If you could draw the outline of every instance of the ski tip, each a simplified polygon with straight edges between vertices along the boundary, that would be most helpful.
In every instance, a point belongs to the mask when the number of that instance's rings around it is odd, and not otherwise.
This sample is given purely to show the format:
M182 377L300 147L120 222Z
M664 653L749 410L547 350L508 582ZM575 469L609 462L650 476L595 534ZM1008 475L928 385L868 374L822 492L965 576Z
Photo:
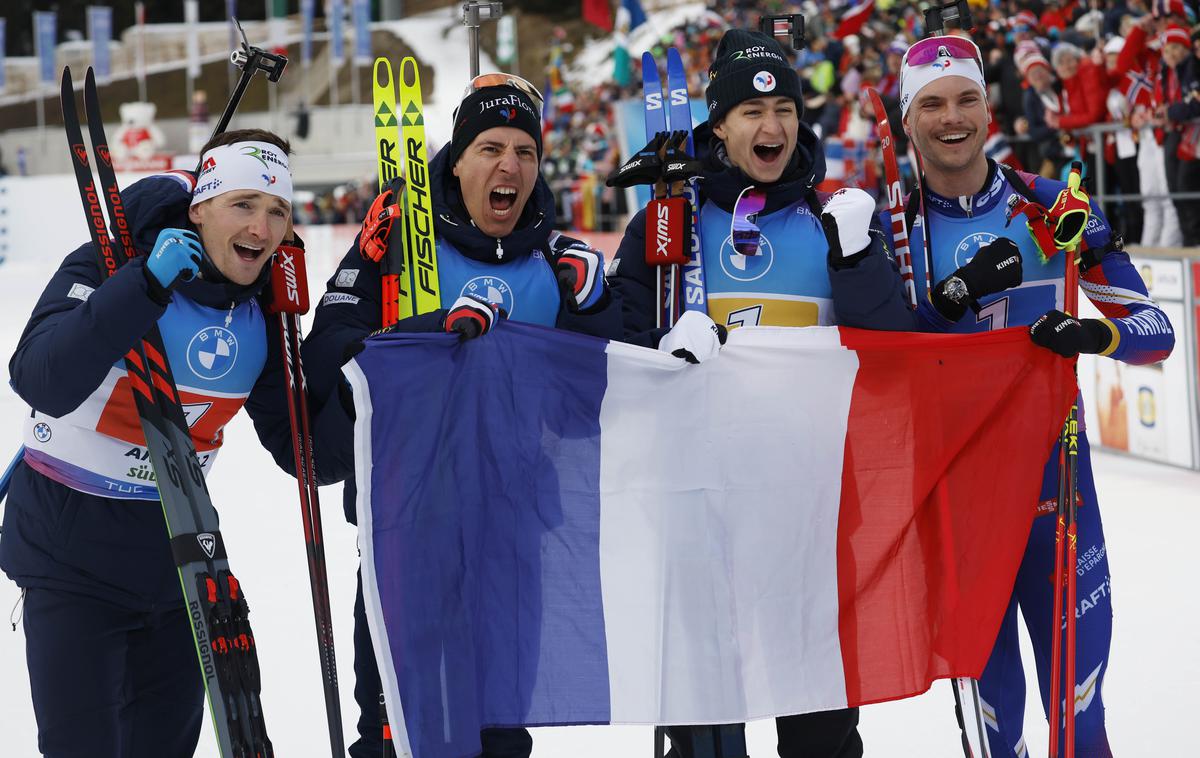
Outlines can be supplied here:
M72 81L72 77L70 67L66 65L64 65L62 73L61 81L64 87L69 86Z
M374 64L374 79L377 87L387 87L392 86L393 81L391 65L389 59L381 56L375 59Z
M400 75L401 85L405 87L414 87L418 86L420 81L418 65L416 59L410 55L401 60L401 73Z
M649 51L644 51L642 55L642 59L643 67L646 67L648 64L652 65L656 65L655 60L653 54Z

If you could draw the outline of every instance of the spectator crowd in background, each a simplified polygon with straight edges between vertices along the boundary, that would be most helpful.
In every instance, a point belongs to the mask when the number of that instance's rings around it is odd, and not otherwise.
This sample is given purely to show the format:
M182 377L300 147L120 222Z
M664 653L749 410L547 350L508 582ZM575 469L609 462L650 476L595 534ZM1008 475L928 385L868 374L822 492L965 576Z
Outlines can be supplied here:
M1156 246L1200 245L1200 198L1164 196L1200 192L1200 29L1193 0L972 0L973 38L982 51L993 117L987 150L990 157L1045 176L1060 177L1072 160L1084 161L1092 192L1136 196L1104 208L1128 243ZM900 0L849 0L845 2L712 2L707 12L666 32L650 49L663 62L667 46L681 51L693 98L702 98L713 51L724 30L732 26L756 28L760 14L803 13L808 44L794 56L806 90L804 120L824 142L828 164L825 190L850 184L879 194L876 123L860 97L867 87L878 89L891 115L907 186L912 187L911 165L899 120L899 69L905 49L925 34L924 17L917 4ZM547 113L543 170L558 199L559 226L579 230L617 231L629 211L624 192L605 187L604 178L620 163L615 104L624 98L640 98L641 55L628 55L630 68L602 87L573 86L566 35L560 31L552 41L546 76ZM356 223L374 194L368 181L313 198L311 208L320 220Z

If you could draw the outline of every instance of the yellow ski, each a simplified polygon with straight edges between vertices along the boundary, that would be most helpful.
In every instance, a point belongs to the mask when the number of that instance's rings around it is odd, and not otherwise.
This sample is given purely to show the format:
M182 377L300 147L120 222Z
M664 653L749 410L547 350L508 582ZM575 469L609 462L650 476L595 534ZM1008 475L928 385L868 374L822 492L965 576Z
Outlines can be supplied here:
M396 94L390 63L386 57L375 59L373 83L374 120L380 193L394 179L401 174L400 132L396 112ZM412 291L410 256L411 245L403 244L403 236L397 234L389 245L387 253L381 263L382 283L382 321L384 326L389 326L398 320L414 314ZM398 196L395 200L397 205L403 207L404 200ZM404 219L396 219L395 224L404 224Z
M406 248L409 252L415 298L415 312L421 315L442 307L439 284L429 185L429 177L419 73L415 59L411 56L402 59L399 95L402 140L407 171L407 185L405 207Z

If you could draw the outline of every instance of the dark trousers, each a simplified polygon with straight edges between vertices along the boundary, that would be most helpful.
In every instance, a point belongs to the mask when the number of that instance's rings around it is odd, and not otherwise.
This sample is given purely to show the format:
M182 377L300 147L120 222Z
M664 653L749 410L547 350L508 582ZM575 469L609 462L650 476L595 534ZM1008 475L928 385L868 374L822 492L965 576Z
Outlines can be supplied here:
M203 715L204 692L189 620L182 607L151 613L131 611L85 595L41 588L29 588L25 597L24 628L33 706L38 727L38 749L48 758L184 758L195 753Z
M1200 191L1200 160L1181 161L1177 155L1181 135L1178 131L1168 132L1163 143L1164 156L1168 188L1171 193L1193 192ZM1179 218L1184 246L1200 246L1200 199L1172 199Z
M1141 201L1123 201L1118 204L1114 204L1112 209L1105 209L1110 225L1121 233L1126 243L1136 244L1142 239L1143 221ZM1116 177L1116 188L1121 194L1140 194L1140 182L1136 155L1130 157L1117 159L1115 163L1110 165Z
M863 754L863 743L857 729L859 718L859 708L851 708L777 718L778 753L781 758L861 758ZM666 728L672 744L667 758L692 758L692 731L695 727L678 726Z
M361 577L359 571L354 609L354 667L355 677L354 696L359 707L358 730L359 737L349 748L350 758L378 758L383 755L382 722L379 703L382 687L366 616ZM482 758L529 758L532 750L532 739L528 731L522 728L488 728L481 731Z

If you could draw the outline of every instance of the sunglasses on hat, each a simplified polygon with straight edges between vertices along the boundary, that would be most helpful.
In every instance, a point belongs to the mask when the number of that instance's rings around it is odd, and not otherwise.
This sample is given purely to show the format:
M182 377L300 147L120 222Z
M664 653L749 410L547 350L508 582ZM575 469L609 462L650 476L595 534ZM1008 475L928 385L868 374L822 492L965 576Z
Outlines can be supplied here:
M982 73L983 68L980 51L974 43L965 38L951 35L944 35L922 39L910 46L904 56L902 65L909 66L920 66L932 64L943 58L950 58L966 60L973 60L979 67Z
M492 87L505 86L514 88L531 98L535 107L539 112L543 110L544 104L544 97L536 87L526 80L516 75L500 72L482 74L472 79L463 92L463 100L478 90Z

